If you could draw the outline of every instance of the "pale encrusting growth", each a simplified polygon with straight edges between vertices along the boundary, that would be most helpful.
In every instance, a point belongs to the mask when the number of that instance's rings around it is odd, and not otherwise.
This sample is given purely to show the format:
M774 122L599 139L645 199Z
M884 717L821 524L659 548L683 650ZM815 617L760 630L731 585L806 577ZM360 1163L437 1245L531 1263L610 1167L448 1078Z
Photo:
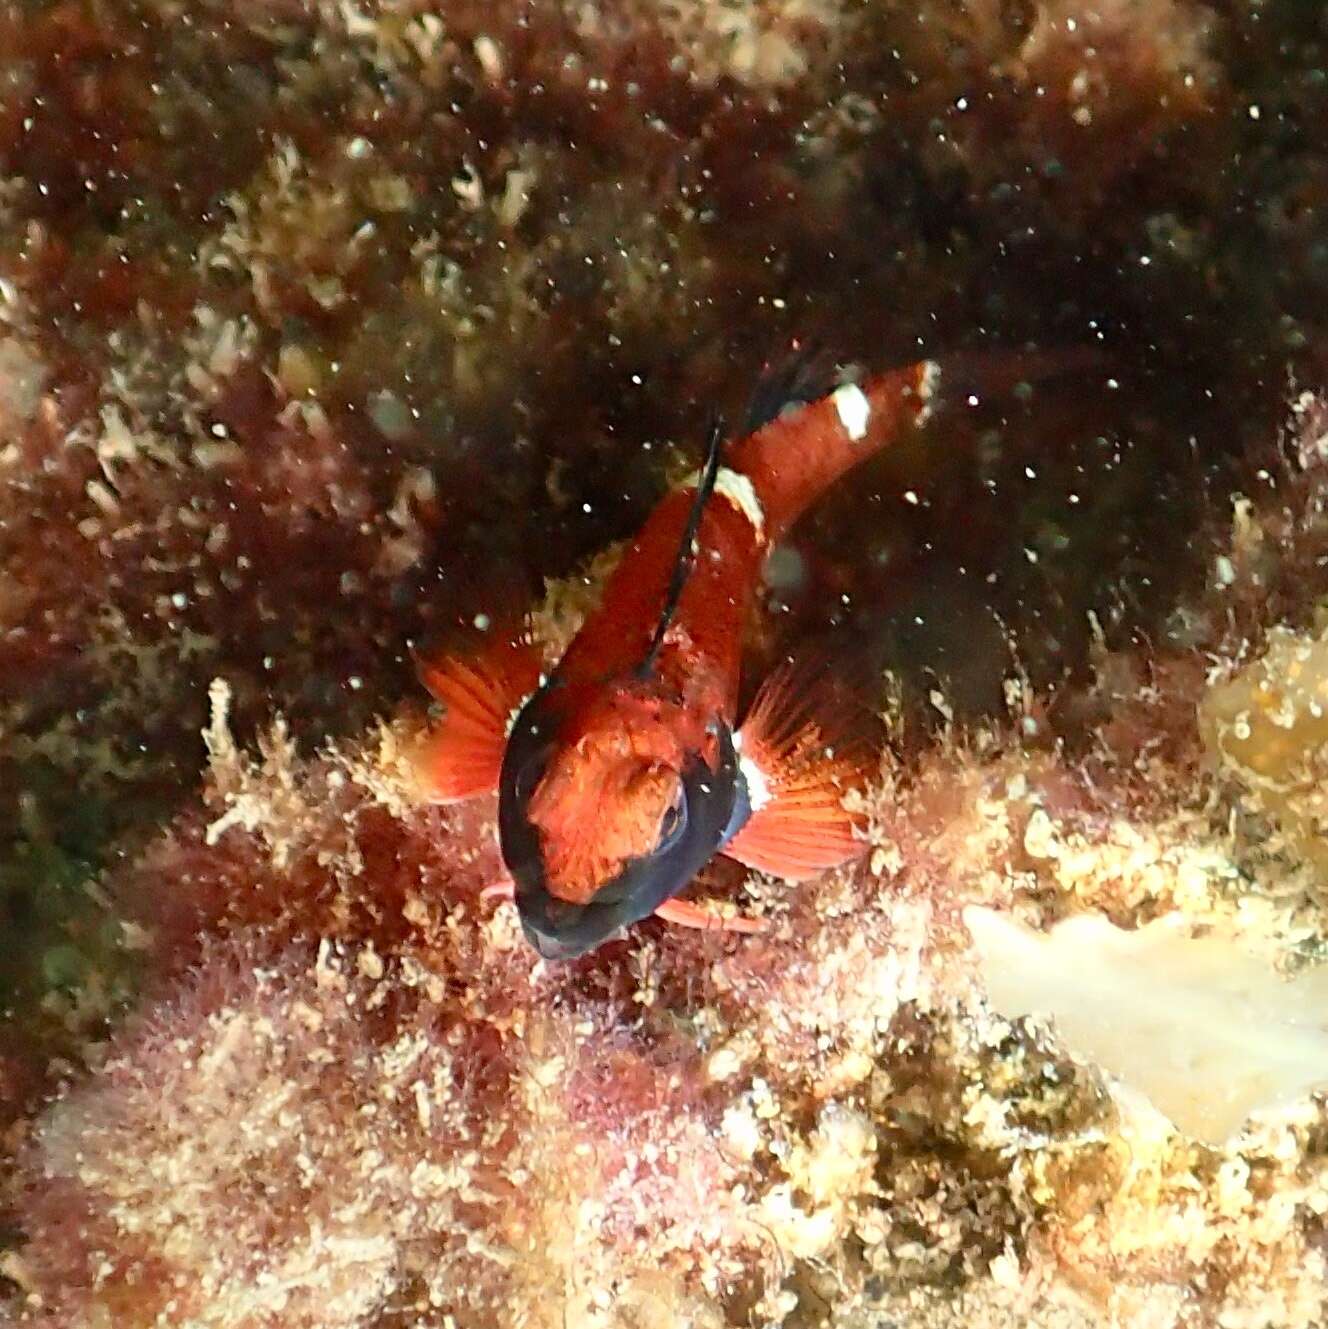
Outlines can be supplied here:
M1209 742L1225 770L1246 789L1246 807L1269 816L1294 849L1321 876L1328 867L1328 845L1323 836L1328 827L1328 794L1324 793L1328 744L1328 641L1318 620L1298 631L1283 626L1272 632L1261 656L1234 670L1206 698L1200 714Z
M981 957L982 979L994 1007L1009 1019L1038 1014L1052 1017L1057 1034L1082 1057L1121 1078L1126 1088L1142 1094L1188 1135L1220 1146L1253 1115L1307 1099L1312 1090L1328 1085L1328 971L1317 970L1293 983L1284 981L1264 958L1249 955L1231 935L1191 935L1179 910L1131 931L1118 930L1097 913L1071 916L1040 938L996 911L970 907L963 916Z

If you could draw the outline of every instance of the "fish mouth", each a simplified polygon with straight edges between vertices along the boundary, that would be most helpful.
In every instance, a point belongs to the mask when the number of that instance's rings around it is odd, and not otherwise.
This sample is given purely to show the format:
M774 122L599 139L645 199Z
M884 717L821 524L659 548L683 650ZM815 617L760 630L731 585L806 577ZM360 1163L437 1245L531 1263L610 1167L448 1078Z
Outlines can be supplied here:
M569 961L577 958L586 953L589 948L566 942L556 937L551 937L526 927L525 935L540 957L546 960L557 962Z
M523 912L521 918L524 934L531 945L543 959L555 962L562 962L574 960L594 950L622 930L622 924L615 920L606 920L605 925L586 927L572 928L559 932L546 931L535 925Z
M541 862L529 860L508 866L516 883L515 899L524 934L541 957L556 961L571 960L595 949L631 925L650 916L663 901L680 892L713 850L696 853L697 865L647 857L632 860L591 899L581 904L561 900L546 888Z

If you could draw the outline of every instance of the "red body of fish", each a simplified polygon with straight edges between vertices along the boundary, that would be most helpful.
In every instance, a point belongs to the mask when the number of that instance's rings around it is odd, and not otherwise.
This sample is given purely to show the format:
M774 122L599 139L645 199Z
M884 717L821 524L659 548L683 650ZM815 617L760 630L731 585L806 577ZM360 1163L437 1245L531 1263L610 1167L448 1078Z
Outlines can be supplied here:
M663 498L622 558L594 611L550 670L518 633L499 632L472 658L448 657L422 666L424 681L448 709L422 754L422 770L439 801L499 791L499 840L526 935L545 957L567 958L589 950L621 928L653 912L684 924L758 930L756 920L718 920L677 898L701 866L717 852L787 879L802 879L851 859L863 848L842 801L845 781L855 777L852 758L833 747L835 721L813 681L788 668L766 680L740 727L737 718L742 634L767 555L801 513L840 476L929 416L940 373L936 363L926 361L850 385L784 413L727 447L721 462Z

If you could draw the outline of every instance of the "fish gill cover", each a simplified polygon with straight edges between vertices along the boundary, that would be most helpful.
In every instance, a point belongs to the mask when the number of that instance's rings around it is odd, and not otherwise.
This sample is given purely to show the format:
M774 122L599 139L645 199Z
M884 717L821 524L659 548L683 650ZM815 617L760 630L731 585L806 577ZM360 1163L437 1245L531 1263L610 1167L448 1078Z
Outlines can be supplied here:
M7 0L0 9L0 816L5 1311L15 1323L49 1326L744 1325L1319 1325L1325 1317L1324 1106L1306 1093L1214 1141L1181 1131L1054 1021L992 1006L963 910L985 906L1054 942L1070 918L1234 937L1272 973L1312 975L1326 951L1322 778L1328 338L1328 29L1319 5L1155 0L486 3ZM529 598L542 640L565 642L599 576L586 561L634 532L671 477L694 467L712 416L741 419L763 366L795 341L867 371L928 357L1099 349L1101 361L1074 377L976 388L944 420L827 497L774 556L750 646L754 674L799 641L841 641L893 677L864 864L796 888L715 868L699 889L769 918L766 936L722 939L646 926L571 966L547 966L523 945L509 907L477 900L496 865L490 806L437 809L420 797L407 757L424 721L409 648Z

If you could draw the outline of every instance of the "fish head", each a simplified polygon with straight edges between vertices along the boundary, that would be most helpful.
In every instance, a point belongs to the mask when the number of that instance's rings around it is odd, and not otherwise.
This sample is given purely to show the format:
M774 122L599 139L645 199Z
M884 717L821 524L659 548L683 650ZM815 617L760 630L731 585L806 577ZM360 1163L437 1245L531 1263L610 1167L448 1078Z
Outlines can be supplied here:
M545 958L568 959L593 949L621 928L643 918L681 891L723 843L738 795L737 764L731 728L718 717L696 719L694 711L659 685L634 678L600 688L587 697L568 696L555 685L536 693L517 716L508 739L500 786L499 827L503 857L516 886L515 898L526 936Z

